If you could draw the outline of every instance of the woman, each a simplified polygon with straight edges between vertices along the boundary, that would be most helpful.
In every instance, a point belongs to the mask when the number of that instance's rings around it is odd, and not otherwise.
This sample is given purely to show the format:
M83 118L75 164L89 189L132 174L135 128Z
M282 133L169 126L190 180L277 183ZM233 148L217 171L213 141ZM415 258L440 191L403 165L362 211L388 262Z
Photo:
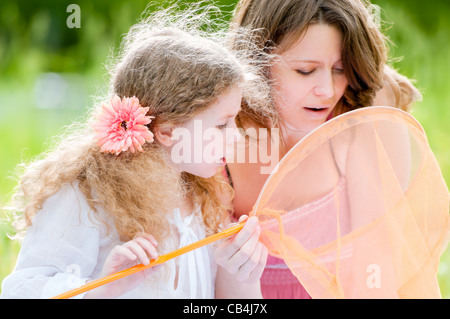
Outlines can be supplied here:
M243 0L238 3L233 21L235 26L252 28L263 31L258 37L254 37L252 45L266 48L266 52L274 57L264 71L268 81L272 86L272 102L268 109L256 108L250 103L242 105L242 110L238 116L238 124L247 132L249 128L279 129L280 138L279 149L258 140L258 149L273 155L275 150L280 159L304 136L332 117L357 108L373 105L395 106L407 110L414 101L420 98L420 94L408 80L386 65L387 53L384 38L373 22L363 2L351 0ZM268 175L261 173L265 163L234 160L227 165L228 176L235 190L234 213L237 218L251 210ZM311 298L282 261L270 256L260 284L264 298ZM333 170L326 165L320 175L313 178L323 178L323 190L330 189L338 177L330 178ZM244 41L235 41L235 45L244 50L251 50L250 46L243 45ZM241 139L245 149L249 149L251 138ZM331 164L337 159L326 158Z

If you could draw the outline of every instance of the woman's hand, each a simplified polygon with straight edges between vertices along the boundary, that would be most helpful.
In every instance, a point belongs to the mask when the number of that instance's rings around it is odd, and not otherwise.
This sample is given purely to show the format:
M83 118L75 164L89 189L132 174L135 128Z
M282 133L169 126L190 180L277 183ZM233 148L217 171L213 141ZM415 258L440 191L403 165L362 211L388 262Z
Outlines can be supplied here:
M216 249L215 257L218 265L227 271L233 278L242 283L251 284L259 281L267 261L268 249L259 240L261 229L258 223L258 218L254 216L250 217L243 215L239 220L240 223L246 221L241 231L232 237L224 240Z
M148 265L151 259L155 259L159 256L156 250L158 243L152 235L144 233L139 233L131 240L121 245L118 245L113 248L106 259L102 270L101 277L104 277L133 266L140 264ZM85 298L115 298L133 289L145 280L145 279L159 267L153 267L122 278L92 290L85 295Z

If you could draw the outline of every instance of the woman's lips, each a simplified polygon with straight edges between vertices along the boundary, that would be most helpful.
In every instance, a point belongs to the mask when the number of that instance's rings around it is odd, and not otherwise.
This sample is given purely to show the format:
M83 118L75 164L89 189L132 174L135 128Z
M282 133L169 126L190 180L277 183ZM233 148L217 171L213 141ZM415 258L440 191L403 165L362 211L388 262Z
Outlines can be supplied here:
M311 106L309 107L303 107L303 109L307 111L309 115L313 118L321 118L325 116L329 113L329 107L323 106Z
M318 112L320 112L326 110L330 107L326 106L311 106L309 107L305 107L303 108L309 111Z

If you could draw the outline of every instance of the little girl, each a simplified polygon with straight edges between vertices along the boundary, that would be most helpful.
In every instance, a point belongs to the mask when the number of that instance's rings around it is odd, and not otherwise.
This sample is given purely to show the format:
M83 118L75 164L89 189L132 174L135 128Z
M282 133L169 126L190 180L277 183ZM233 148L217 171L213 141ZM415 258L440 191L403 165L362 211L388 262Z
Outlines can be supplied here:
M253 72L244 58L235 56L211 36L207 37L190 22L181 27L167 25L161 20L148 18L132 28L124 40L120 58L112 70L110 96L93 111L86 125L64 137L56 148L44 157L28 166L13 198L12 212L24 212L17 220L18 230L27 230L14 271L2 283L2 298L45 298L52 297L86 283L140 263L148 264L149 260L201 239L227 225L228 207L222 198L230 198L231 191L218 171L224 164L226 148L235 138L228 128L235 128L234 119L240 109L241 99L260 94L253 75L251 86L246 79ZM164 264L118 280L77 296L87 298L261 298L259 281L267 256L267 250L258 240L260 231L256 217L250 217L241 232L217 245L209 245L178 257ZM213 148L204 138L207 133L215 137Z

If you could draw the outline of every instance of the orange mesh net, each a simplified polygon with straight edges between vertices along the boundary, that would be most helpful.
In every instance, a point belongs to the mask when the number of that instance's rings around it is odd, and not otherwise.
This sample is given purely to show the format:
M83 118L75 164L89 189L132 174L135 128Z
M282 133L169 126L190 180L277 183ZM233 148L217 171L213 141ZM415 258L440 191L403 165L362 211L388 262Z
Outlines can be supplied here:
M297 144L282 160L268 179L253 210L259 217L263 231L261 240L265 243L273 256L282 258L308 292L312 298L440 298L440 293L437 278L439 259L446 246L450 229L449 216L449 192L422 128L412 116L395 108L383 107L369 107L347 113L331 120L311 133Z

